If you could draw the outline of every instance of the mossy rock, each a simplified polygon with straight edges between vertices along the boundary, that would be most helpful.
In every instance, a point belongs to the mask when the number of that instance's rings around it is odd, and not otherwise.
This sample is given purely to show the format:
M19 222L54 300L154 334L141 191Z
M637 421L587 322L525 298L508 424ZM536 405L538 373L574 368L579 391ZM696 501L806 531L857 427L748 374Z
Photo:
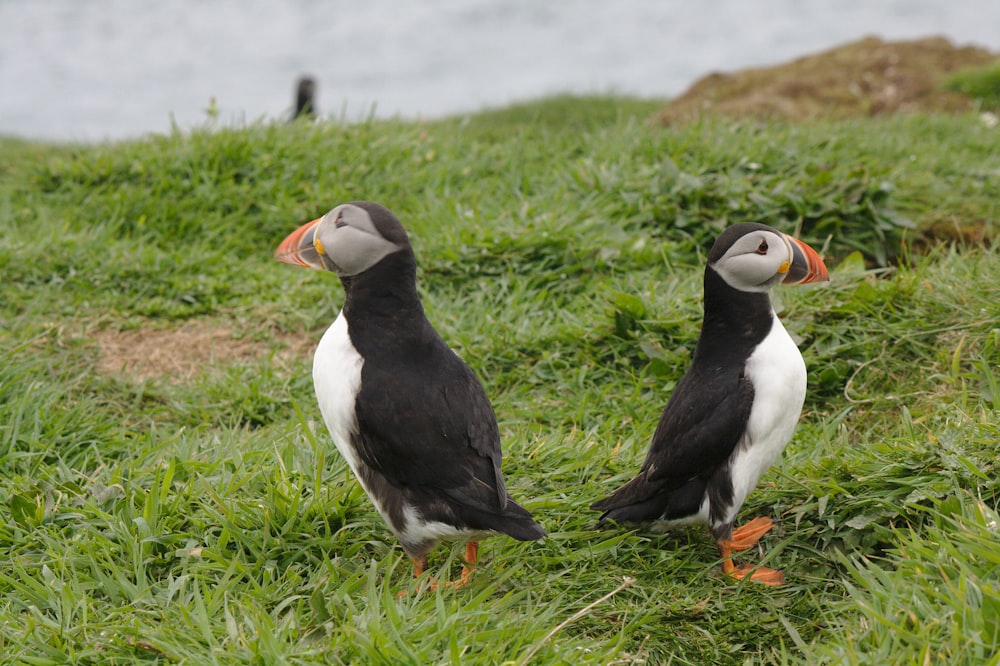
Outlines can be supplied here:
M873 116L911 112L966 112L976 109L976 98L959 89L947 89L945 85L950 75L961 70L1000 64L1000 55L978 47L956 47L945 38L936 37L910 41L887 42L875 37L867 38L773 67L747 69L733 73L713 73L698 81L687 91L666 105L656 116L664 124L692 121L704 113L743 118L803 120Z

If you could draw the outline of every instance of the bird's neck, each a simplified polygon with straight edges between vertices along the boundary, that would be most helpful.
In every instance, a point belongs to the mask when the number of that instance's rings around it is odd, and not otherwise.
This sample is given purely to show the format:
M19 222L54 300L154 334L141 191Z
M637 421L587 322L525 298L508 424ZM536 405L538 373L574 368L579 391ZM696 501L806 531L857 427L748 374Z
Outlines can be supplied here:
M359 275L340 278L345 289L344 314L352 324L364 325L372 330L406 330L412 328L412 322L424 320L424 312L416 287L416 264L412 253L398 252L387 256L374 266ZM407 322L411 322L411 326L402 326Z
M704 312L702 328L695 355L702 357L712 357L734 355L746 355L764 339L771 330L774 316L769 296L766 292L744 292L731 287L713 268L707 267L704 280Z

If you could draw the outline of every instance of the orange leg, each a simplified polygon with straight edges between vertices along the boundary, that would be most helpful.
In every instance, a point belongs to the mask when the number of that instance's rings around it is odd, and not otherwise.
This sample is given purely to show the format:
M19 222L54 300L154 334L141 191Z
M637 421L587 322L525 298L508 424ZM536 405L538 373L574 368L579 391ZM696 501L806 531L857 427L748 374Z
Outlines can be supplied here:
M414 578L421 576L426 570L428 566L428 561L426 555L416 558L412 558L413 565L414 569Z
M766 517L757 517L732 532L731 539L718 543L722 557L722 564L724 573L738 579L742 579L749 575L751 580L773 586L784 584L784 578L780 571L766 567L753 567L747 565L737 568L732 561L732 551L740 551L749 549L756 545L764 534L768 532L773 526L773 521Z
M458 588L467 586L471 581L472 575L478 560L478 555L479 543L474 541L470 541L466 543L466 549L465 562L459 579L455 581L448 581L441 584L447 587ZM426 571L428 564L426 555L421 557L412 559L414 568L414 578L419 577ZM437 590L439 586L438 581L431 581L428 585L429 590ZM396 596L405 596L406 592L402 591Z
M426 570L428 566L428 561L426 555L415 558L411 558L413 565L414 578L419 578ZM402 590L395 595L398 597L403 597L407 595L407 590ZM436 589L436 583L431 583L431 589Z
M478 542L472 541L466 542L466 555L461 574L459 579L454 581L448 581L443 585L456 589L467 586L471 581L473 571L478 561ZM436 585L431 589L436 589Z
M769 531L773 526L773 522L770 518L764 517L758 517L734 530L727 544L732 550L740 551L745 550L757 545L761 537Z
M475 541L470 541L466 543L466 551L465 562L463 566L460 580L451 584L455 587L463 587L469 584L475 567L478 562L478 555L479 543Z

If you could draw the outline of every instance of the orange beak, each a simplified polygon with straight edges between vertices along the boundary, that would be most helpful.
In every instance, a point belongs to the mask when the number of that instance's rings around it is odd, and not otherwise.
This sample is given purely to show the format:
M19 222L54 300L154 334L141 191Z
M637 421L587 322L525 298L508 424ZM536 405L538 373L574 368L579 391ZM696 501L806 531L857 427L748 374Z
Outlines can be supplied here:
M323 218L318 218L301 226L289 234L280 244L275 252L275 259L284 263L310 268L323 269L326 268L315 245L315 228Z
M793 252L793 258L782 284L800 284L829 281L829 273L824 263L816 251L805 243L795 238L785 235Z

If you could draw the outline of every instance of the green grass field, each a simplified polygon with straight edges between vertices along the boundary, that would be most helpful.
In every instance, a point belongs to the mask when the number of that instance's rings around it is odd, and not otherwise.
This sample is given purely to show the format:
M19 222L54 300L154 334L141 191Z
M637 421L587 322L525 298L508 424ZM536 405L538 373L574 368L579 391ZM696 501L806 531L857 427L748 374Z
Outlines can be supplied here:
M1000 659L1000 469L1000 251L991 247L1000 219L1000 136L973 116L919 116L795 125L712 121L667 129L646 123L658 101L563 97L439 122L371 122L218 127L109 145L55 146L0 139L0 355L0 662L23 664L997 664ZM429 318L482 379L500 420L508 487L550 532L541 543L489 539L471 587L418 592L408 561L333 447L319 419L310 377L312 347L336 315L343 295L336 276L279 265L271 253L287 232L346 200L375 200L392 208L411 233L419 264L419 285ZM687 366L699 331L701 278L706 251L720 228L747 219L775 225L824 250L833 280L826 286L777 289L775 303L806 357L811 383L800 425L784 456L748 501L742 518L764 513L780 521L759 547L739 559L783 569L789 584L776 589L725 579L707 531L597 530L589 505L636 472L669 393ZM440 546L431 556L432 576L457 574L462 548Z

